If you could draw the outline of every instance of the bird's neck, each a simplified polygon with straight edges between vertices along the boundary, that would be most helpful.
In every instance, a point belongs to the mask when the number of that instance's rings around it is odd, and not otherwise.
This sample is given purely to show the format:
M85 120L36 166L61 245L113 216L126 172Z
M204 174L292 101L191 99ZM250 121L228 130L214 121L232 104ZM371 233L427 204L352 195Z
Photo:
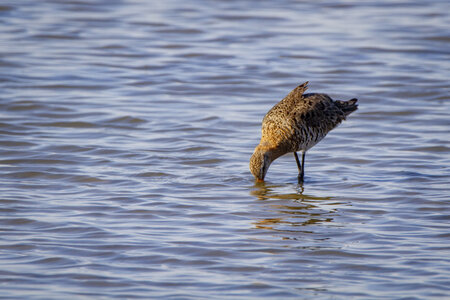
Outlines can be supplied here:
M264 152L269 157L271 161L273 161L284 154L285 154L285 151L284 151L275 145L272 145L270 142L261 140L260 144L257 146L257 150Z

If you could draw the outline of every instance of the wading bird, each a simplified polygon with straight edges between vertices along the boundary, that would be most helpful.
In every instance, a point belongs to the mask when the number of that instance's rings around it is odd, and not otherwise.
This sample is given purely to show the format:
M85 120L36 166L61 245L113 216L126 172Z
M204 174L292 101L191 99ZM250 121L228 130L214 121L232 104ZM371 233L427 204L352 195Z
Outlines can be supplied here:
M325 137L328 132L334 128L345 119L351 113L357 109L357 99L352 99L347 101L333 100L326 94L316 93L303 94L307 88L307 81L294 89L283 99L272 108L264 117L262 123L262 135L260 143L255 149L250 161L250 171L258 181L263 181L271 163L276 159L281 156L288 153L293 152L295 157L299 172L298 177L298 182L302 184L304 179L305 159L305 153L312 147ZM301 151L302 155L301 164L296 151Z

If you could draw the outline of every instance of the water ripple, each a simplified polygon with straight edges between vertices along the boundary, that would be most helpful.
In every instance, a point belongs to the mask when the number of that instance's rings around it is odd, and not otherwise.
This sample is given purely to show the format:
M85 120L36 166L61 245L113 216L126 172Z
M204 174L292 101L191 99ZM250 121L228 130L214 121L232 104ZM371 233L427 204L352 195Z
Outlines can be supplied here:
M210 3L196 0L147 3L140 1L26 1L0 4L1 27L0 164L0 265L1 295L11 299L87 298L244 299L414 298L439 299L447 297L449 277L448 192L450 169L448 82L448 4L439 0L424 4L418 1L339 2L245 2L233 1ZM306 155L306 182L300 187L296 179L297 168L291 154L280 158L271 166L266 183L254 183L247 162L259 139L261 119L274 103L284 97L294 86L309 79L311 92L327 92L335 99L359 98L359 110Z

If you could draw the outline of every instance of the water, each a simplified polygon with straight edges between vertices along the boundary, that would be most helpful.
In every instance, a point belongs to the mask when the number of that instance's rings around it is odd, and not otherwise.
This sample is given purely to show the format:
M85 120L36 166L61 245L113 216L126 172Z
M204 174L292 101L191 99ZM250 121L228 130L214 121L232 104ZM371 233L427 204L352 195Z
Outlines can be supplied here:
M285 0L274 2L248 1L105 1L52 1L3 1L0 6L0 180L0 294L2 299L337 299L442 299L450 295L449 124L450 18L448 1L315 1L311 3ZM249 158L260 137L260 123L265 113L295 86L309 79L311 92L326 92L336 99L359 98L359 110L306 154L306 179L303 186L296 185L297 168L292 154L273 162L264 184L256 185L248 169Z

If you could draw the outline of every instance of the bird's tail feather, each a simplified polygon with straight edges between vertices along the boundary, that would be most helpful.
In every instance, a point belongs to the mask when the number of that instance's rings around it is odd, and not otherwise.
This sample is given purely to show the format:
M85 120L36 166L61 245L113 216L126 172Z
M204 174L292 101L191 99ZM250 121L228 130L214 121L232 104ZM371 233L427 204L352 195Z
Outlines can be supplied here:
M346 101L337 100L336 103L337 105L345 114L347 116L358 108L357 101L356 97L355 99L354 97L353 99Z

